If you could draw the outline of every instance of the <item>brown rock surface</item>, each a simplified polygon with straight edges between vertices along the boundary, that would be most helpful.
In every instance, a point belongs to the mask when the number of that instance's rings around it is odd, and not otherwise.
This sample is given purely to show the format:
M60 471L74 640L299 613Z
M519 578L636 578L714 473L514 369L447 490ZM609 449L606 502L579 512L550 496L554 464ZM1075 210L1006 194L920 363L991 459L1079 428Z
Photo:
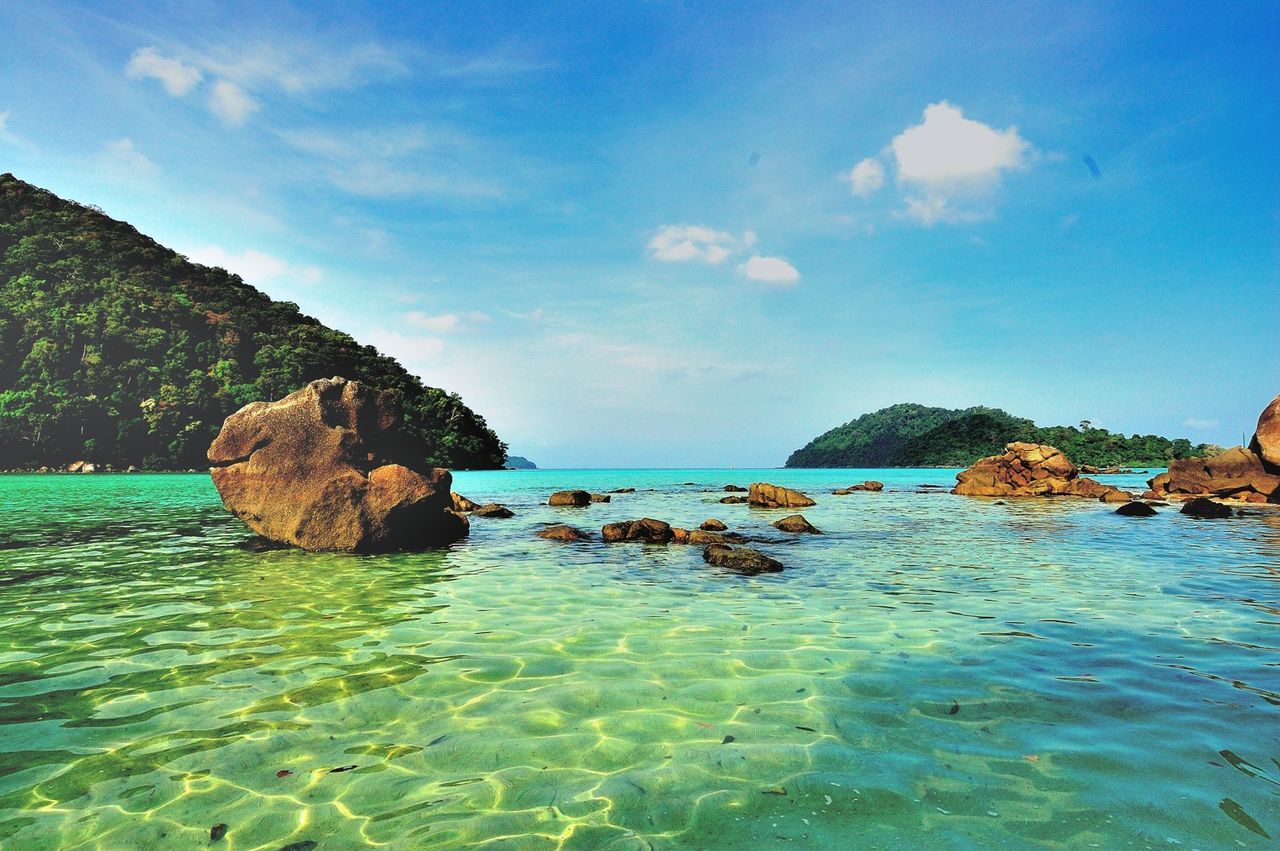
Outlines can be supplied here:
M714 518L709 518L700 525L700 529L707 531L725 531L727 528L726 524L719 520Z
M795 514L781 519L771 524L776 528L785 532L801 534L822 534L820 530L815 527L800 514Z
M762 573L780 572L784 569L781 563L758 551L745 547L736 547L723 544L710 544L703 550L703 558L707 563L747 575L756 575Z
M500 504L489 503L478 507L474 511L475 516L490 518L509 518L514 516L514 513L508 508Z
M562 541L580 541L589 539L589 535L583 531L566 524L556 524L546 527L536 533L536 536L544 539Z
M611 496L608 494L596 494L594 493L590 495L590 501L593 503L611 503Z
M228 417L208 451L212 477L225 506L261 537L307 549L373 552L447 545L468 534L468 519L452 510L451 473L416 462L425 453L401 437L399 430L400 411L394 395L339 378L317 380L277 401L252 403Z
M1148 483L1153 494L1162 498L1188 498L1196 496L1229 496L1247 501L1280 501L1280 476L1268 468L1261 457L1250 449L1235 447L1215 456L1171 461L1168 472L1153 477Z
M607 542L632 541L639 541L647 543L669 543L674 539L675 535L670 525L666 522L649 518L644 518L640 520L624 521L605 525L602 529L602 539Z
M548 500L548 504L552 506L571 507L584 507L588 505L592 502L592 496L589 492L582 490L568 490L553 493Z
M857 484L844 488L833 491L833 495L847 495L856 492L868 491L873 492L883 491L884 487L884 483L873 480L869 480L861 484Z
M1132 497L1128 494L1090 479L1078 477L1078 470L1058 449L1047 445L1015 442L1007 445L1005 454L981 459L968 469L956 475L958 484L951 493L975 496L1021 497L1026 496L1073 496L1124 502Z
M1280 471L1280 396L1278 396L1264 409L1259 418L1254 436L1249 447L1267 464L1271 466L1274 471Z
M728 543L742 539L742 536L735 533L710 531L698 529L690 530L674 527L672 529L673 534L672 543L703 546L715 543Z
M816 502L801 492L767 483L752 483L749 488L748 497L749 504L757 507L770 508L800 508L814 506Z
M749 501L747 497L737 496L727 496L720 499L719 502L723 504L745 504Z
M453 510L464 513L474 512L481 504L479 504L458 493L451 493L451 497Z

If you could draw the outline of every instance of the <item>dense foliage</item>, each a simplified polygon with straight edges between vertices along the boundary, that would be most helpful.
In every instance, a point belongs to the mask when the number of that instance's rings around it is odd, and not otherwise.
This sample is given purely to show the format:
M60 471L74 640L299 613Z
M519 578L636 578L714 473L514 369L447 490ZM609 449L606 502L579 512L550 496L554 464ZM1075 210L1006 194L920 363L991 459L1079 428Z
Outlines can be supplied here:
M0 176L0 467L60 466L75 460L158 469L203 467L206 449L228 415L251 401L278 398L317 378L339 375L398 393L404 402L406 429L430 448L426 462L457 468L502 468L507 447L457 395L425 386L392 359L299 312L296 304L274 301L226 270L198 265L93 208L67 201L6 174Z
M1212 453L1214 447L1192 444L1187 439L1169 439L1153 435L1135 435L1128 437L1082 423L1080 428L1072 426L1040 427L1028 419L1015 417L999 409L982 407L954 410L903 403L865 415L820 436L790 456L786 467L821 467L968 466L980 458L1001 453L1008 442L1021 441L1050 444L1063 451L1074 463L1098 466L1166 466L1169 460Z

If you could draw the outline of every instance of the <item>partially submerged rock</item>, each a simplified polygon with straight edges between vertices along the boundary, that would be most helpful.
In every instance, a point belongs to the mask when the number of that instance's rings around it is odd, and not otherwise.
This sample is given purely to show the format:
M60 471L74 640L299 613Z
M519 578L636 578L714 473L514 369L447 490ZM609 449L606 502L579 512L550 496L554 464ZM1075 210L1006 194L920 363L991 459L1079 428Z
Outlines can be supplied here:
M1180 513L1195 517L1220 519L1232 517L1232 509L1228 506L1210 499L1202 497L1197 497L1186 502L1182 508Z
M800 508L813 506L817 503L801 492L767 483L751 483L749 490L748 501L753 506L765 508Z
M458 493L451 493L451 497L453 510L464 513L469 513L474 511L480 507L479 504Z
M624 487L611 490L609 493L614 494L624 494L633 493L637 490L633 487Z
M1060 450L1048 445L1014 442L1007 445L1005 454L981 459L968 469L957 474L957 485L951 492L959 495L1010 497L1053 496L1072 496L1098 499L1111 502L1131 500L1132 495L1113 487L1101 484L1091 479L1078 477L1078 470Z
M676 527L672 527L673 536L672 543L700 546L704 546L715 543L728 543L741 540L742 536L736 533L699 530L688 530Z
M732 484L723 486L723 491L734 493L747 493L749 489Z
M725 531L727 528L726 524L719 520L714 518L709 518L700 525L700 529L706 531Z
M473 512L475 516L490 518L510 518L514 516L514 512L501 504L491 503L476 507Z
M706 546L703 552L703 560L714 566L721 567L746 575L757 575L761 573L781 572L784 566L774 559L756 550L745 547L737 547L719 543Z
M590 502L595 503L611 503L611 496L607 494L598 494L592 493L590 496Z
M1172 460L1167 471L1147 481L1153 496L1157 498L1185 499L1196 496L1218 496L1253 502L1280 501L1280 470L1268 466L1260 455L1250 449L1235 447L1214 456Z
M785 532L803 534L822 534L820 530L815 527L800 514L795 514L781 519L771 524L776 528Z
M468 534L468 519L453 509L450 471L420 464L427 448L415 445L399 432L400 410L395 395L340 378L317 380L277 401L251 403L228 417L208 452L212 478L225 506L260 536L306 549L376 552L447 545Z
M605 525L602 529L602 537L605 542L638 541L649 543L670 543L675 536L671 526L666 522L649 518L644 518L639 520L623 521Z
M884 487L884 483L873 480L868 480L861 484L857 484L844 488L833 491L834 495L847 495L856 492L865 491L876 492L883 491Z
M720 499L719 502L723 504L744 504L748 503L748 498L740 496L727 496Z
M589 534L572 526L565 524L554 524L537 531L536 536L544 539L569 542L588 540Z
M565 507L584 507L592 503L592 495L588 492L584 490L567 490L554 493L550 496L547 505Z
M1122 516L1135 517L1148 517L1155 516L1158 512L1150 506L1142 502L1136 501L1132 501L1124 504L1117 508L1115 513Z

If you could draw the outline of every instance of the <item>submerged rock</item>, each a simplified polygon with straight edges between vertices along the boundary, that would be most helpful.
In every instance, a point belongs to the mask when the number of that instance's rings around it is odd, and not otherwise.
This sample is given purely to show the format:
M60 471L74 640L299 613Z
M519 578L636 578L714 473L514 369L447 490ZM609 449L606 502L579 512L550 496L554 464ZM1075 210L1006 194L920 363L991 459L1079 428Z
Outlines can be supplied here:
M567 490L553 493L548 500L548 505L566 507L584 507L588 505L592 502L592 495L588 492L584 490Z
M611 490L609 493L614 494L624 494L633 493L637 490L633 487L624 487Z
M566 524L553 524L542 529L535 533L537 537L550 540L563 541L580 541L589 539L588 533Z
M776 528L785 532L801 534L822 534L820 530L815 527L800 514L795 514L781 519L771 524Z
M784 568L780 562L756 550L745 547L737 547L719 543L706 546L703 552L703 560L712 565L729 569L747 575L754 575L765 573L781 572Z
M1153 508L1145 503L1136 501L1132 501L1124 504L1117 508L1115 513L1122 516L1135 517L1148 517L1155 516L1158 512Z
M491 503L476 507L473 512L475 516L490 518L510 518L514 516L514 512L508 508L500 504Z
M714 518L709 518L700 525L700 529L706 531L725 531L727 528L726 524L719 520Z
M817 503L802 492L766 483L752 483L750 486L748 500L751 505L766 508L800 508L813 506Z
M376 552L448 545L468 533L467 517L452 510L450 471L419 464L427 451L400 434L400 410L395 395L340 378L317 380L277 401L251 403L228 417L208 452L212 478L225 506L259 535L306 549Z
M602 539L607 542L632 541L639 541L647 543L669 543L674 539L675 535L670 525L666 522L649 518L644 518L640 520L624 521L605 525L602 529Z
M1218 519L1228 518L1232 516L1232 509L1228 506L1210 499L1202 497L1197 497L1186 502L1182 508L1180 513L1195 517Z

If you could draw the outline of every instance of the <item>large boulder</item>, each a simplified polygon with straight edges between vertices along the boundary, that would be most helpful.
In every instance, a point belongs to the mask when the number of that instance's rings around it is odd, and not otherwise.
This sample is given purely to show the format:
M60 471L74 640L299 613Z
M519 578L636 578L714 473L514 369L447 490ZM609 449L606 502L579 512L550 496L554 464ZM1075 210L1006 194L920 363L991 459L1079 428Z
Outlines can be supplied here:
M765 508L800 508L813 506L817 503L801 492L767 483L752 483L749 488L748 495L749 505Z
M1052 446L1020 442L1007 443L1005 454L982 458L968 469L957 474L957 485L951 493L974 496L1018 497L1045 496L1072 496L1111 501L1124 501L1131 498L1129 494L1087 478L1079 478L1078 470L1061 451Z
M548 500L548 504L552 506L571 507L584 507L589 505L593 501L592 496L589 492L582 490L568 490L553 493Z
M1159 498L1186 499L1202 496L1226 497L1251 502L1280 501L1280 476L1273 472L1258 454L1242 447L1235 447L1217 455L1206 458L1191 458L1171 461L1168 471L1147 481L1152 493Z
M375 552L445 546L467 535L468 519L453 509L450 471L421 464L427 448L416 445L399 432L400 408L395 395L340 378L317 380L277 401L251 403L228 417L208 451L213 481L225 506L261 537L306 549Z
M1275 471L1280 470L1280 396L1276 396L1260 415L1254 436L1251 442L1250 449Z

